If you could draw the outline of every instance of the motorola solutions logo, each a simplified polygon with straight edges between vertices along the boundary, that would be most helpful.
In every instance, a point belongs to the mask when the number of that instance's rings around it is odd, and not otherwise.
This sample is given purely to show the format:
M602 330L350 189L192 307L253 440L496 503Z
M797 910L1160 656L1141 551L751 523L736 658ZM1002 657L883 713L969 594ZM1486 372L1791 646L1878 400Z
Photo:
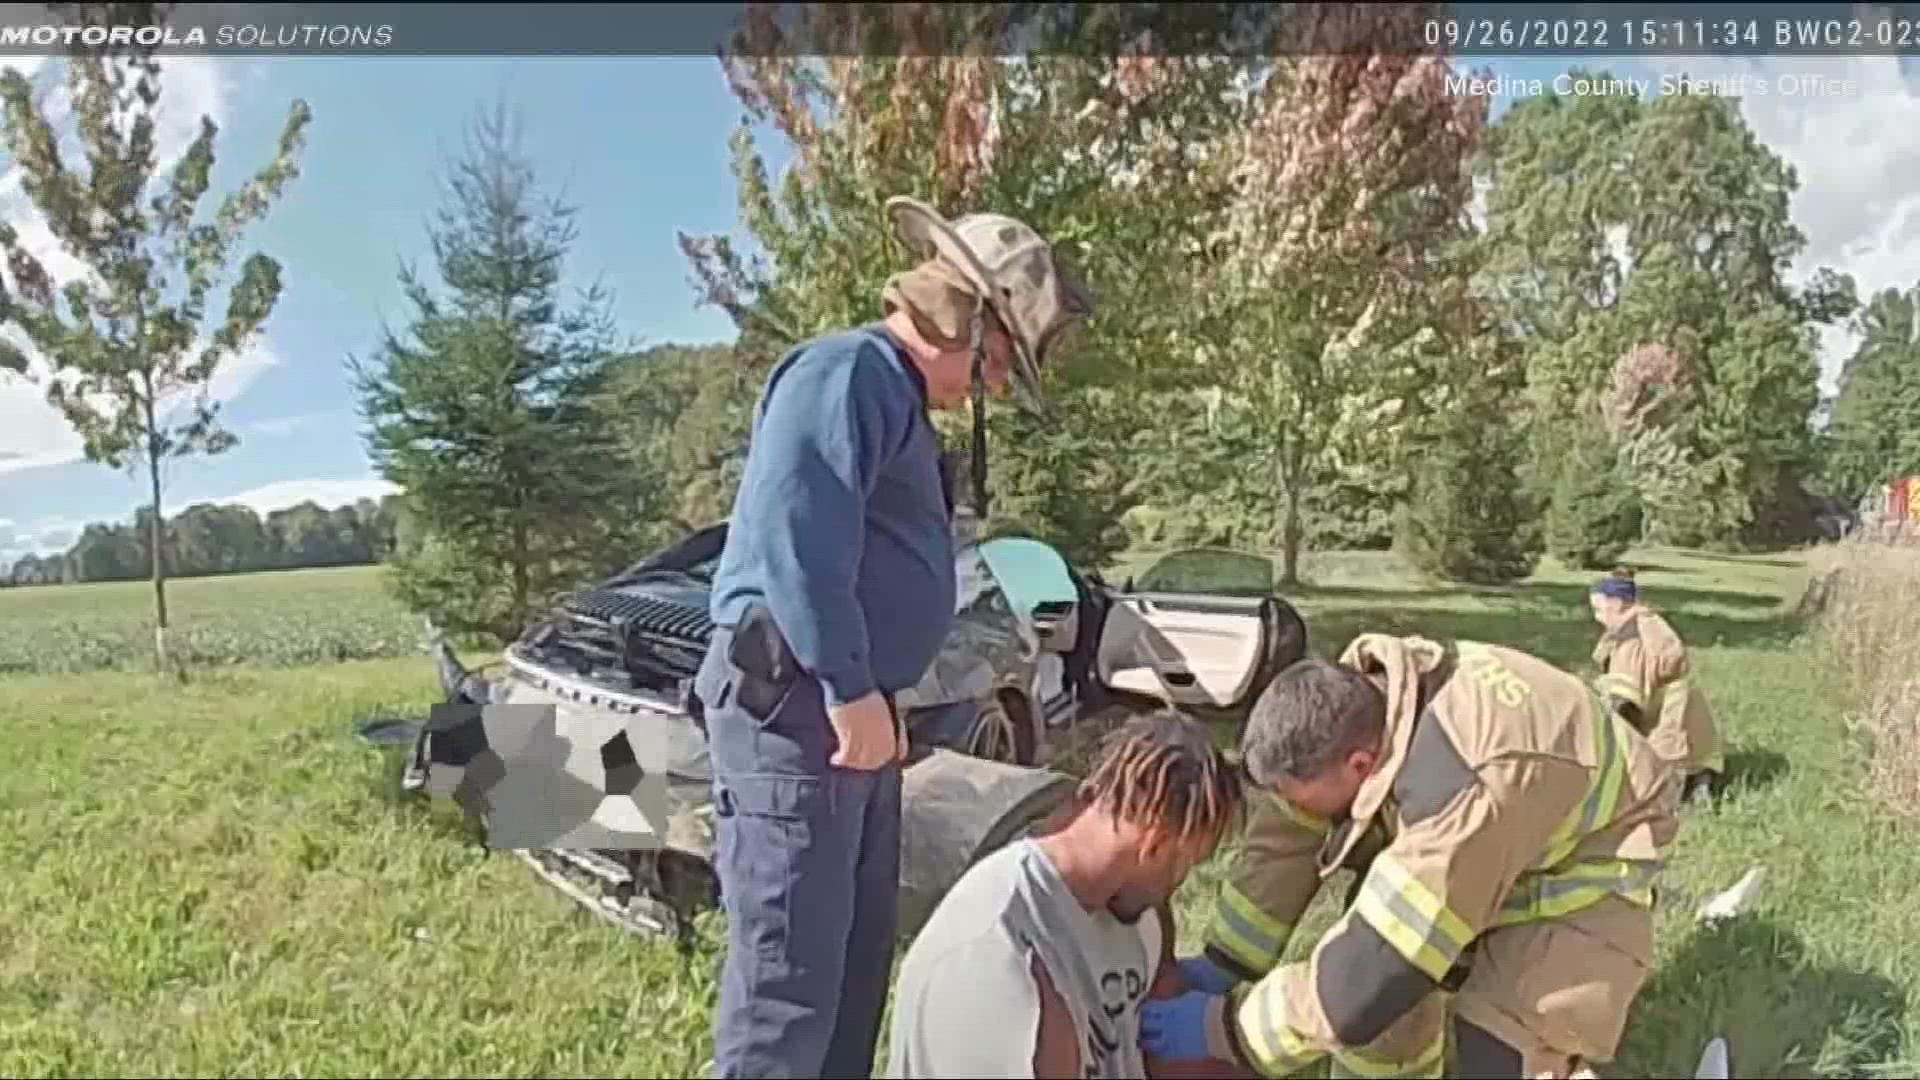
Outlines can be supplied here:
M164 50L201 50L210 46L222 48L285 49L322 47L371 49L390 46L396 33L390 24L220 23L208 25L115 25L49 24L0 26L0 48L125 48L132 46Z
M537 850L567 848L650 850L663 845L669 818L667 776L662 761L657 719L569 710L563 721L558 707L546 704L434 705L428 723L426 788L433 796L451 799L485 826L489 848Z

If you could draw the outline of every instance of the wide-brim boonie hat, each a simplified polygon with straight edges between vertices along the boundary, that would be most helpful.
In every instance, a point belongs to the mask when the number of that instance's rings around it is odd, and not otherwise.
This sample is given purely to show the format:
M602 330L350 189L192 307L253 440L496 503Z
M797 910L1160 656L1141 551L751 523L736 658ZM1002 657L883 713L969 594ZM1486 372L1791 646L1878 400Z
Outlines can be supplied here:
M1029 226L1009 216L991 213L968 214L950 222L920 200L902 196L887 200L885 208L896 236L920 257L938 257L955 267L1007 328L1015 348L1010 380L1017 396L1030 411L1043 414L1047 408L1039 372L1064 330L1093 314L1096 299L1084 281L1057 260L1050 244Z

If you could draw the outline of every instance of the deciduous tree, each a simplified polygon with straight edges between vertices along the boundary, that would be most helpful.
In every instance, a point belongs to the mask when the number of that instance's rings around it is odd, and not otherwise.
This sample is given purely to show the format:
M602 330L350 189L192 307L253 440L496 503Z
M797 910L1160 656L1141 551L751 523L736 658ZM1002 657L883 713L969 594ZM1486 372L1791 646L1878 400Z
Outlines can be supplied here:
M1751 133L1732 98L1674 94L1649 101L1544 95L1517 104L1495 128L1487 157L1489 262L1484 284L1532 342L1530 364L1535 461L1558 461L1570 429L1559 421L1583 399L1603 392L1614 360L1639 342L1660 342L1693 371L1697 392L1665 431L1668 443L1657 455L1641 454L1648 467L1687 471L1663 480L1670 488L1691 490L1682 514L1647 506L1654 532L1673 543L1760 541L1762 509L1794 490L1814 466L1810 419L1818 401L1814 327L1848 315L1854 305L1851 280L1823 269L1797 290L1786 283L1790 265L1806 246L1788 211L1797 180L1793 170Z
M242 260L222 318L203 336L209 305L246 228L261 217L295 177L311 113L304 101L293 102L271 160L204 219L198 217L214 163L217 125L203 116L197 136L164 174L157 156L156 115L162 103L162 67L150 48L131 43L102 50L80 48L66 60L66 82L86 169L78 170L32 86L16 68L0 73L5 143L24 190L64 252L85 268L73 281L58 282L12 224L0 224L8 281L0 300L0 320L20 331L49 367L46 396L80 435L86 458L118 468L145 465L149 499L147 547L154 595L156 664L168 668L162 465L172 458L224 452L238 440L222 426L207 389L222 364L250 347L282 291L281 265L258 251ZM163 20L155 5L70 5L83 21L158 26ZM10 346L0 353L0 363L21 371L27 358Z
M593 407L615 431L624 467L636 481L646 485L658 529L640 542L667 541L726 517L744 457L739 426L751 407L758 382L726 345L683 346L662 344L619 359L610 368L604 385L593 396Z
M1553 466L1569 453L1572 433L1563 420L1602 394L1611 364L1633 341L1613 317L1627 272L1625 226L1634 188L1621 156L1622 141L1646 108L1640 99L1628 96L1543 93L1517 100L1488 131L1475 170L1485 198L1484 260L1476 284L1526 350L1528 393L1525 411L1513 419L1527 426L1535 467L1524 472L1536 497L1549 498L1559 476ZM1568 73L1574 79L1599 82L1612 76L1576 67Z
M1228 200L1210 220L1204 287L1199 294L1207 380L1222 386L1253 413L1267 444L1258 459L1282 500L1283 583L1295 583L1315 492L1331 480L1341 454L1393 455L1393 436L1418 419L1423 396L1446 379L1444 357L1461 357L1484 326L1467 288L1471 161L1487 114L1488 98L1448 92L1449 65L1440 54L1367 52L1355 44L1392 34L1409 41L1408 26L1421 18L1420 5L1322 5L1295 10L1294 40L1322 43L1325 53L1282 59L1244 99L1242 118L1219 156ZM1378 418L1361 446L1339 446L1353 416L1365 412Z
M1831 485L1851 505L1890 480L1920 473L1920 285L1904 290L1888 289L1874 295L1855 323L1862 340L1841 371L1827 436L1826 468Z
M731 314L740 330L738 356L756 374L783 350L814 334L879 318L879 289L909 258L889 233L881 206L890 195L914 195L950 215L990 210L1018 216L1054 241L1058 255L1076 264L1099 294L1100 311L1060 370L1047 373L1063 415L1084 426L1073 438L1105 440L1089 454L1115 453L1138 419L1074 397L1082 387L1110 384L1137 391L1183 384L1195 349L1187 302L1196 284L1188 270L1196 223L1218 189L1207 186L1196 160L1220 141L1235 116L1228 98L1250 62L1183 55L1194 42L1216 35L1229 5L1187 5L1148 16L1128 5L809 5L795 30L780 31L770 5L753 5L750 23L722 65L747 117L732 139L742 222L757 252L724 237L682 237L699 297ZM1054 538L1112 535L1106 526L1085 516L1088 475L1060 467L1044 441L1065 435L1036 429L1007 409L993 409L994 459L1006 465L999 484L1027 526ZM751 133L750 122L770 123L792 147L791 171L776 184ZM743 409L736 422L709 454L742 445L748 421ZM1027 33L1025 56L997 45L1013 33ZM1101 512L1118 517L1125 500L1115 500ZM1075 521L1050 511L1073 506Z

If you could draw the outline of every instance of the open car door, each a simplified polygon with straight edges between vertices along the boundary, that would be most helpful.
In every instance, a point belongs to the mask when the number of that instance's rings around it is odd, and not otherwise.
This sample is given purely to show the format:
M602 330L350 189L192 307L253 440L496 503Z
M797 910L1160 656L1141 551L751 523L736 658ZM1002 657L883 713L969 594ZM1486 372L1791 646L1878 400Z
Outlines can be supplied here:
M1296 610L1276 594L1273 563L1261 555L1221 549L1190 549L1169 553L1115 594L1101 643L1098 663L1101 682L1117 692L1167 700L1181 707L1238 711L1248 708L1276 673L1307 655L1307 630Z

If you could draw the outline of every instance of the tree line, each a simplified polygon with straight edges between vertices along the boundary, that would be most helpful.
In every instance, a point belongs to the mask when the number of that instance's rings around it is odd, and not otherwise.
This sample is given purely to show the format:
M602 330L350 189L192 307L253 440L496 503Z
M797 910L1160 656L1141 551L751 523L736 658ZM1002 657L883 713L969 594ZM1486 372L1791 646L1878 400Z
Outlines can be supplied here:
M779 18L755 4L720 64L743 114L730 139L739 230L679 239L696 302L728 313L738 336L720 347L642 343L618 331L605 290L565 291L575 211L549 195L502 108L479 116L430 222L430 265L399 272L412 313L369 356L348 358L370 460L403 493L408 528L386 559L397 595L453 629L511 635L555 596L728 511L763 373L783 350L813 334L877 318L880 285L907 261L879 210L887 196L913 193L950 214L989 208L1022 216L1095 284L1102 309L1049 381L1057 415L1046 425L1008 408L992 410L992 530L1034 533L1095 568L1128 546L1212 544L1277 550L1289 584L1311 549L1391 546L1436 578L1496 584L1526 576L1545 555L1602 567L1636 542L1751 549L1809 540L1821 507L1854 500L1884 477L1917 471L1915 293L1888 292L1861 307L1851 279L1824 269L1793 285L1788 270L1807 242L1788 214L1797 176L1749 130L1731 98L1534 96L1494 119L1443 55L1355 51L1361 38L1415 40L1422 5L1185 5L1147 11L1123 5L898 5ZM277 157L207 225L186 225L205 176L176 169L171 207L150 216L116 184L82 183L36 150L45 136L22 81L7 80L7 140L39 201L113 283L84 333L17 271L8 313L74 376L62 401L119 401L106 421L70 409L96 460L115 463L231 447L211 410L155 419L156 385L201 386L220 354L257 328L278 289L277 263L255 255L205 353L186 346L238 222L264 208L290 176L307 112L296 102ZM1819 398L1816 331L1846 319L1867 336L1832 402ZM1208 53L1229 19L1289 19L1290 55ZM186 298L173 308L143 308L155 259L128 238L174 257ZM87 123L95 160L140 177L141 143ZM143 98L76 95L82 115L141 116ZM776 179L752 131L768 123L791 150L792 167ZM1016 31L1025 48L968 53L936 44ZM125 337L125 310L165 311L164 334ZM968 418L940 417L959 448Z
M193 504L163 524L163 570L169 578L301 568L379 563L393 550L404 525L398 496L389 495L379 500L365 498L329 510L310 500L262 515L242 504ZM140 508L129 523L89 523L65 553L22 556L0 579L0 587L133 580L151 577L149 509Z
M1097 285L1102 309L1050 383L1057 415L1045 426L1009 408L992 411L992 531L1019 530L1051 540L1082 565L1101 567L1127 546L1213 544L1276 550L1290 584L1309 549L1391 546L1433 577L1494 585L1527 576L1547 553L1580 567L1605 567L1638 542L1748 550L1814 540L1822 510L1856 500L1869 478L1919 466L1893 374L1915 371L1894 299L1868 305L1869 336L1833 403L1819 399L1816 330L1859 313L1852 280L1824 268L1796 287L1788 270L1806 242L1787 211L1798 179L1723 97L1529 97L1492 122L1487 98L1452 92L1445 57L1355 53L1345 45L1420 14L1415 6L1330 5L1283 17L1311 20L1324 55L1226 58L1195 55L1222 15L1205 4L1155 12L1149 49L1125 8L1049 8L1038 45L1017 62L901 46L981 30L972 6L905 6L861 19L821 12L811 34L849 36L836 61L782 53L776 21L753 13L722 65L744 116L730 137L745 246L737 236L680 237L698 299L731 315L739 337L724 348L631 350L609 340L589 304L562 316L553 294L570 237L566 208L539 200L533 165L487 136L462 165L435 233L440 289L407 278L420 312L412 330L357 368L373 459L434 525L422 547L395 552L395 581L411 602L477 628L514 629L553 594L728 511L762 375L781 351L812 334L877 318L880 284L905 262L878 209L888 195L913 192L951 214L992 207L1025 216ZM793 166L776 181L750 130L770 123L792 149ZM959 447L967 420L942 416Z

